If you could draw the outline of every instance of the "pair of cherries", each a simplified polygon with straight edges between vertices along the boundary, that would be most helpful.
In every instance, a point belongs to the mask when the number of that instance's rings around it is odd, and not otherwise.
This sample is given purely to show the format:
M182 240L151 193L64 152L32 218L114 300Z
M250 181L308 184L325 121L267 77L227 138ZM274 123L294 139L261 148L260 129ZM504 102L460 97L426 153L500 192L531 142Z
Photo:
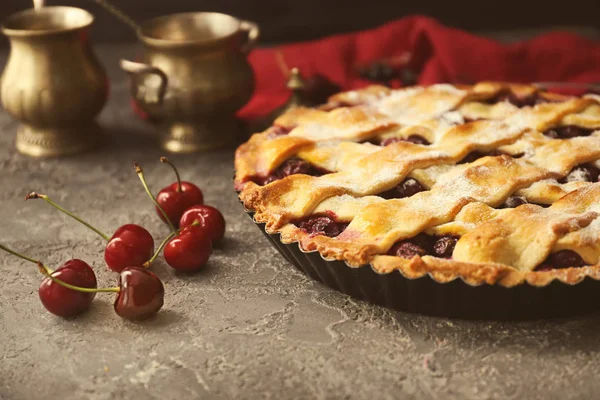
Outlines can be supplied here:
M66 318L75 316L87 310L98 292L113 292L117 294L114 304L114 310L120 317L131 320L138 320L148 318L160 310L164 301L164 286L158 277L152 272L140 267L127 267L120 272L118 287L106 288L98 288L96 276L92 268L85 261L78 259L70 259L54 271L39 261L20 254L0 244L0 249L38 265L39 269L45 276L38 289L38 294L43 305L50 313Z
M110 237L75 215L67 211L55 203L45 195L32 192L25 199L40 198L90 228L108 242L104 252L105 260L109 269L120 273L119 286L115 288L106 288L98 289L95 274L89 265L80 259L69 260L54 272L37 261L22 255L0 245L0 248L29 261L37 263L46 277L40 286L39 293L41 301L47 310L59 316L70 317L87 310L97 292L118 292L114 305L116 313L125 319L143 319L155 314L163 305L164 287L157 276L144 268L148 268L165 246L164 254L167 263L176 269L191 271L198 270L205 265L212 250L212 239L219 240L224 236L225 222L219 211L212 207L202 205L202 192L193 184L185 182L186 191L175 167L166 158L161 158L161 162L168 162L174 169L177 176L177 182L161 190L162 198L159 202L148 189L141 167L135 163L136 171L146 191L154 202L162 217L169 223L173 231L163 242L158 250L154 253L154 241L150 233L140 225L128 224L121 227ZM171 219L179 210L183 210L179 223L182 228L178 231L174 229ZM193 201L193 206L182 208L181 204L189 204ZM170 215L163 209L161 203L169 210ZM184 194L188 191L196 196Z
M176 175L177 181L158 192L155 201L157 214L171 227L173 237L169 239L164 248L164 258L168 265L177 270L188 272L194 272L202 269L207 262L212 252L213 245L218 245L224 236L225 232L225 221L218 209L204 204L203 192L194 184L186 181L182 181L176 167L167 158L161 157L160 161L169 164L173 169ZM140 175L142 182L147 189L142 176ZM136 166L137 171L140 166ZM152 197L148 189L148 194Z

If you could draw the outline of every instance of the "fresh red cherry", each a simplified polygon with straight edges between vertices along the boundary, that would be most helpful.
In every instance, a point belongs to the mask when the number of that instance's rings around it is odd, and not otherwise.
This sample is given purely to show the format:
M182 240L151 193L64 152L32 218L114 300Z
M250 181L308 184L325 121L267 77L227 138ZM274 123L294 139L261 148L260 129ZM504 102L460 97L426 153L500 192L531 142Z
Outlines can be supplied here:
M96 294L92 293L80 292L69 289L54 282L50 277L46 277L41 282L38 293L41 301L45 308L51 313L61 317L72 317L82 313L88 309ZM97 282L95 274L89 265L84 261L77 259L73 259L68 261L50 275L72 285L93 289L97 287Z
M121 318L132 320L139 320L147 318L157 313L162 307L164 303L164 286L158 277L153 273L143 268L135 267L129 267L121 270L119 281L119 292L114 304L114 310Z
M208 235L213 244L218 244L225 234L225 219L219 210L213 207L206 205L194 205L186 210L179 222L180 229L191 225L196 221L204 230Z
M199 225L190 225L181 229L178 235L169 240L166 245L163 252L165 260L171 267L177 270L189 272L197 271L203 268L206 264L212 252L212 245L209 237L203 228Z
M141 266L154 254L154 240L149 232L144 228L138 225L132 224L126 224L117 229L111 237L96 228L76 215L63 208L50 199L47 195L32 192L26 196L26 200L31 199L42 199L62 212L86 226L108 242L105 251L105 261L109 269L118 272L129 266Z
M187 225L178 230L176 230L166 212L152 194L147 185L142 168L137 163L133 163L139 178L147 193L159 211L165 218L171 229L172 233L162 242L154 256L144 265L146 267L150 265L164 246L165 248L163 253L168 264L174 268L179 270L190 271L195 271L203 267L206 263L212 251L212 246L209 232L205 228L200 221L196 222L192 221ZM208 206L196 205L192 207L205 207L215 210L220 215L217 210ZM213 220L214 216L211 210L211 226L214 225ZM222 220L220 225L224 228L224 220Z
M203 204L203 196L199 188L190 182L184 181L174 183L166 187L159 191L156 197L159 203L165 211L171 220L177 222L186 209L195 204ZM157 207L156 210L161 219L166 222L165 218Z
M156 197L156 199L172 223L177 223L186 209L193 205L199 204L203 204L203 195L201 190L194 184L186 181L181 181L180 176L175 166L165 157L161 157L160 161L169 164L173 169L177 177L177 181L159 191ZM167 222L161 210L157 207L156 211L162 220Z
M58 279L72 285L80 286L88 290L97 288L97 280L94 272L86 262L78 259L72 259L66 262L55 271L43 266L39 261L21 254L0 244L0 249L25 260L36 264L43 269L40 270L47 276L39 285L39 298L46 309L57 316L66 317L73 317L87 310L95 296L95 292L84 292L72 290L56 283L52 279Z
M117 293L114 305L115 312L122 318L132 320L141 320L152 316L158 312L162 307L164 303L164 286L158 277L153 273L143 268L137 267L128 267L123 269L120 274L118 287L103 288L93 289L72 285L54 276L48 268L38 262L39 269L43 272L56 284L63 286L69 290L77 291L85 293L108 292Z
M154 240L150 233L144 228L138 225L132 224L126 224L116 230L106 246L104 256L107 266L112 270L116 272L120 272L125 268L129 266L141 266L152 257L154 250Z

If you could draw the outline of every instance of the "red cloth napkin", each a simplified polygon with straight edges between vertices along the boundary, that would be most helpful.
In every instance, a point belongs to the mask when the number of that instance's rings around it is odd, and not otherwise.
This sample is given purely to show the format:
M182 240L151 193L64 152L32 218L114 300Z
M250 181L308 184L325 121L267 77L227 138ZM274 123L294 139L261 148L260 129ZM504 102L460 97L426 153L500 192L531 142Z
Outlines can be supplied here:
M587 83L600 82L600 43L567 32L555 32L542 35L531 40L506 45L445 26L430 18L419 16L400 19L371 30L334 36L315 41L282 46L275 49L258 49L253 51L249 58L255 72L256 87L253 99L237 114L246 121L263 116L287 100L289 92L286 88L286 77L282 70L280 56L289 68L298 67L305 78L317 73L323 75L346 90L362 87L373 83L361 78L356 71L356 66L388 58L402 58L407 52L411 54L410 67L418 73L418 84L428 84L444 82L455 83L472 83L484 80L516 82L557 81Z

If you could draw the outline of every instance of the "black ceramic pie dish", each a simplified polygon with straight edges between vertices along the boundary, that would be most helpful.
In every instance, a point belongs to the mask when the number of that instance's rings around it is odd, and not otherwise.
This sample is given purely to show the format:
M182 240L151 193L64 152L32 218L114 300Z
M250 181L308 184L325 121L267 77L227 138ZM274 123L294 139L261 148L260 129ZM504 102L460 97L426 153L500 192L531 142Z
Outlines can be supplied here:
M281 242L279 234L270 234L266 232L264 223L254 221L252 210L244 210L283 257L299 270L313 279L347 295L398 311L453 318L500 320L517 320L572 316L592 313L600 310L600 282L588 277L579 283L571 285L556 280L543 287L535 287L525 283L511 288L495 285L472 286L460 279L445 283L439 283L428 275L415 279L406 278L400 271L384 274L378 273L369 265L352 267L342 261L325 259L316 251L303 251L297 243L286 244Z

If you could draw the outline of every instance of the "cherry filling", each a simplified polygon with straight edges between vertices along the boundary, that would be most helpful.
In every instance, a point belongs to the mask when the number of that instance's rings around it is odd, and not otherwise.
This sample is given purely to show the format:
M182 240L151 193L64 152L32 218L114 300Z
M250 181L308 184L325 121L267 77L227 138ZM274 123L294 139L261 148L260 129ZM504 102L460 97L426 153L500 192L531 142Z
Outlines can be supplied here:
M407 178L395 187L387 191L385 191L377 195L386 199L401 198L409 197L419 192L428 190L422 186L418 181L412 178Z
M502 209L505 208L515 208L524 204L531 204L545 208L549 207L552 204L548 204L536 203L528 201L525 197L514 195L512 195L507 198L504 203L501 204L498 208Z
M378 143L374 143L382 146L386 146L394 143L401 142L410 142L415 144L424 145L430 145L430 142L428 141L423 137L419 135L411 135L407 138L399 138L395 137L383 139Z
M462 164L469 163L473 162L478 159L484 157L488 155L493 155L491 154L486 154L481 152L475 151L468 153L462 160L458 162L458 164Z
M293 224L297 226L302 230L310 234L310 236L324 235L330 237L336 237L344 231L349 224L345 222L336 222L335 213L329 212L324 215L313 215L307 218L293 222Z
M430 236L422 233L410 239L400 241L394 244L387 254L409 259L417 256L422 256L429 255L441 258L451 258L453 252L459 237L450 235L436 236Z
M463 123L465 124L477 121L486 120L488 119L482 118L471 118L463 117Z
M554 269L561 269L573 267L582 267L586 265L585 261L581 257L578 253L570 250L563 250L550 254L548 258L538 266L535 270L538 271L546 271Z
M270 139L272 139L281 136L288 135L291 131L293 129L286 127L274 125L270 130L268 135L266 136Z
M443 258L451 258L453 252L456 244L459 238L452 236L441 236L435 242L433 246L433 254L438 257Z
M416 256L422 256L427 255L427 251L422 247L412 242L408 241L403 241L394 245L390 250L388 254L397 256L403 258L410 259Z
M315 176L319 176L330 173L330 171L320 168L311 164L306 161L299 158L292 158L287 160L269 175L262 177L253 177L251 180L261 186L284 178L291 175L300 174Z
M584 182L597 182L600 175L600 169L590 164L583 164L576 167L564 178L559 181L560 183L577 182L575 181Z
M462 160L457 163L462 164L469 163L473 162L480 158L488 156L492 156L493 157L502 155L506 154L497 150L493 150L493 151L486 153L475 151L468 153ZM515 159L523 156L524 154L521 153L517 154L508 154L510 156Z
M574 125L566 125L564 126L554 127L543 132L544 135L553 138L568 139L581 136L588 136L595 130L593 129L585 128Z
M513 93L509 91L502 91L493 97L482 101L483 103L488 104L495 104L500 102L507 101L515 106L519 108L527 106L531 106L535 105L549 102L550 101L543 97L539 93L535 93L526 97L518 97Z
M462 164L469 163L473 162L480 158L487 156L498 156L502 154L496 150L493 151L489 153L485 153L477 151L473 151L467 154L462 160L458 162L458 164Z
M410 259L416 256L423 256L428 255L440 258L451 258L456 244L459 237L450 235L436 236L430 236L422 233L410 239L400 241L394 244L387 254L407 259ZM548 258L535 269L537 271L546 271L554 269L561 269L573 267L582 267L587 265L583 259L576 252L569 250L563 250L550 254Z
M515 208L519 206L524 204L528 204L528 202L524 197L520 196L512 195L514 196L509 196L506 200L499 208Z

